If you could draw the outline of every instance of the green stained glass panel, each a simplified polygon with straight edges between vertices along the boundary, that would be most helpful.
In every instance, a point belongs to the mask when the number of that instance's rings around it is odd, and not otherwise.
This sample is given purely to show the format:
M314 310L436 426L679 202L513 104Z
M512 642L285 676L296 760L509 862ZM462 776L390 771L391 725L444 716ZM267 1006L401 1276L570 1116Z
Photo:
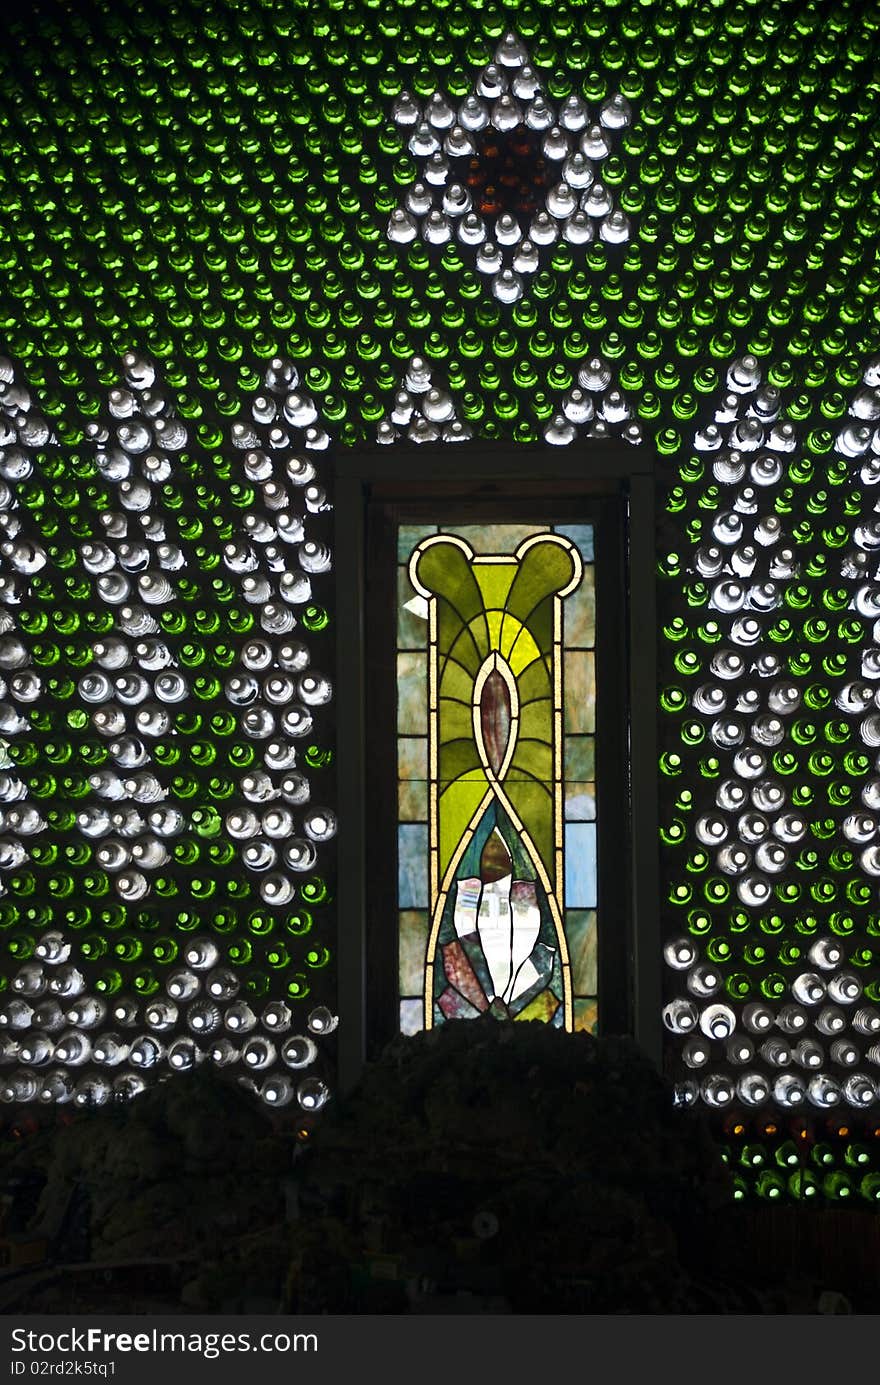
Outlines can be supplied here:
M400 822L426 822L428 815L428 783L427 779L418 780L414 779L399 779L398 796L399 803L398 812Z
M550 676L550 671L543 660L539 659L534 661L523 669L517 678L520 708L524 707L533 700L552 696L552 684Z
M520 735L523 741L545 741L549 730L552 735L552 717L553 703L551 697L546 697L528 702L520 710Z
M553 778L553 748L549 742L521 735L518 739L514 758L510 773L515 776L518 770L523 776L536 778L545 783Z
M574 1018L573 1029L590 1033L597 1033L598 1023L598 1001L594 998L582 998L576 997L573 1004Z
M426 950L428 931L428 914L426 910L402 910L399 916L399 987L401 996L418 997L420 1001L423 988Z
M566 736L564 742L565 780L583 782L595 779L595 741L593 736Z
M448 660L452 659L459 663L475 677L487 651L488 643L487 621L485 615L481 614L474 619L473 626L462 626L454 611L444 602L438 602L438 641L444 649L444 656L438 661L441 672Z
M566 926L571 962L573 987L576 996L595 996L598 990L597 977L597 919L595 910L568 910L566 917Z
M443 698L448 698L457 700L470 709L472 704L474 680L472 675L460 664L450 658L444 664L441 677L440 693Z
M483 770L479 766L479 758L474 745L472 736L468 735L464 740L451 742L443 746L439 762L439 775L441 784L451 783L457 779L479 777L481 783L485 778Z
M576 733L592 732L595 727L595 680L594 657L591 653L579 650L566 650L564 660L565 728L567 732Z
M440 715L449 736L452 740L467 740L471 733L473 719L471 706L458 700L445 697L440 697Z

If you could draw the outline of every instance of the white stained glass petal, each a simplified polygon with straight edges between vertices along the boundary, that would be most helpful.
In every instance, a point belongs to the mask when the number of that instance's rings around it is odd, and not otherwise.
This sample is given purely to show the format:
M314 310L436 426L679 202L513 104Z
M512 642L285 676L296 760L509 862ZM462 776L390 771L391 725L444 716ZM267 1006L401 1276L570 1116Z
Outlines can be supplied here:
M537 973L533 965L528 961L539 937L541 921L534 883L521 881L514 884L511 899L511 943L512 977L503 998L509 1004L533 984L537 977Z
M528 959L520 968L510 989L509 996L505 997L509 1003L515 1002L519 996L523 994L541 980L540 974L532 962Z
M512 876L508 875L484 884L478 910L477 927L482 948L496 994L503 997L511 981L512 969L512 920L510 899L512 883Z
M415 616L419 618L427 621L429 617L429 613L430 609L428 600L420 594L418 594L404 604L404 609L410 612Z
M475 876L456 881L456 899L454 909L454 927L458 938L465 938L477 933L477 912L480 901L481 881Z

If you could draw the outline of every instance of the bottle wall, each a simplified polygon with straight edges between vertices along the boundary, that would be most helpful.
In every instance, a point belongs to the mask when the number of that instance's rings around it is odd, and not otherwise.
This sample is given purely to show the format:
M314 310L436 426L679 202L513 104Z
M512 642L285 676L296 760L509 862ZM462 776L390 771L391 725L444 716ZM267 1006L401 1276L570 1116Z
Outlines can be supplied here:
M875 1198L879 1060L876 515L878 385L875 19L869 11L775 4L288 5L253 3L161 6L107 5L88 23L62 4L19 24L1 64L3 447L2 813L0 860L7 1100L101 1099L137 1085L145 1068L186 1066L209 1043L305 1116L332 1086L335 1003L333 720L332 451L378 441L485 438L565 446L619 435L657 455L662 913L668 1070L679 1096L767 1151L766 1167L733 1158L743 1190L769 1196ZM503 176L510 103L525 130L517 241L487 178ZM465 141L473 144L469 208L452 189ZM853 1142L867 1150L868 1174L846 1157ZM780 1165L774 1150L792 1145L801 1163ZM827 1143L831 1170L812 1156Z

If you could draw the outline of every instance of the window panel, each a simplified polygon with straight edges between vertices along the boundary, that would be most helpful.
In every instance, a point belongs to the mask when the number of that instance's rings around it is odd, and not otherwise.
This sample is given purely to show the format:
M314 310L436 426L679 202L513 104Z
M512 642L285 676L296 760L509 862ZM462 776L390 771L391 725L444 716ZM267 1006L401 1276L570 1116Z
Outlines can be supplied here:
M443 527L406 524L398 527L398 624L399 971L402 1025L415 1025L414 986L422 991L420 1022L429 1025L474 1017L490 1009L501 1018L536 1018L573 1028L575 995L595 995L597 942L594 736L595 714L593 527L493 523ZM573 947L579 962L576 989L568 959Z

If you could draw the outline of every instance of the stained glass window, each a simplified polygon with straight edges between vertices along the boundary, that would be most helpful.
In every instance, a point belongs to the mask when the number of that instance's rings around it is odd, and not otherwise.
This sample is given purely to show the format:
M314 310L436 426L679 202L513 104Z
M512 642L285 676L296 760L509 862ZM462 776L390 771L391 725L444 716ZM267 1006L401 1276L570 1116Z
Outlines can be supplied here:
M445 526L400 524L398 530L397 690L399 975L400 1027L405 1033L490 1011L500 1019L539 1019L570 1029L596 1026L597 889L595 763L595 600L593 526L587 523L540 525L502 524Z

